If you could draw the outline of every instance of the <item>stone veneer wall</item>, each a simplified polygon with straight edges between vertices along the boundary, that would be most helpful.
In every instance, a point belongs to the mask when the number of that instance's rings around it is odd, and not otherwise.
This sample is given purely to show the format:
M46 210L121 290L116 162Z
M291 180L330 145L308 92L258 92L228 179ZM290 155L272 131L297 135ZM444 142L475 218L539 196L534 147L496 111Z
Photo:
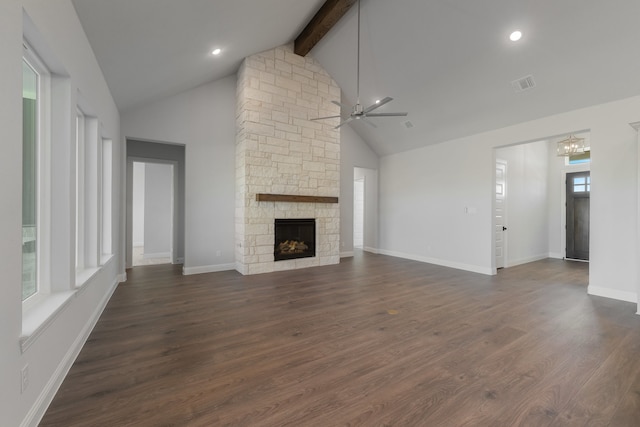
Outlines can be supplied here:
M322 196L339 196L340 182L340 132L334 128L339 120L312 121L308 119L322 116L339 115L341 109L330 101L340 99L340 88L313 58L295 55L292 44L254 55L245 59L238 72L237 100L236 171L236 269L244 275L339 263L339 204L272 202L256 202L256 193ZM274 218L316 218L316 257L274 262Z

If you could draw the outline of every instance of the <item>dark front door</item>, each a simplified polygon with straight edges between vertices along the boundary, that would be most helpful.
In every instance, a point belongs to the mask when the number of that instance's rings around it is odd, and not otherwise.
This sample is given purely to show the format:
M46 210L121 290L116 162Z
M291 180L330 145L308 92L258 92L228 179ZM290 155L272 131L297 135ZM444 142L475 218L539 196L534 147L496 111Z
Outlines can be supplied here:
M590 205L590 172L567 173L566 186L566 259L589 260L589 239Z

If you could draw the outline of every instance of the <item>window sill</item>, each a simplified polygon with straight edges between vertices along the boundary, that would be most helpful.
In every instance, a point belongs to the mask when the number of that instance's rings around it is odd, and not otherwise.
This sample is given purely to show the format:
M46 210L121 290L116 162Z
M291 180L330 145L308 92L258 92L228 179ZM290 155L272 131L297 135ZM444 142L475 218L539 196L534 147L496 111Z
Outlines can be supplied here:
M22 332L20 340L21 351L24 353L33 343L37 338L52 322L77 291L66 291L64 292L57 292L46 296L39 302L25 311L23 315L22 328Z
M103 266L105 265L114 258L114 255L112 254L102 254L100 260L100 265Z
M76 272L75 281L75 285L76 289L81 288L91 280L100 269L98 266L94 268L89 268L81 270Z

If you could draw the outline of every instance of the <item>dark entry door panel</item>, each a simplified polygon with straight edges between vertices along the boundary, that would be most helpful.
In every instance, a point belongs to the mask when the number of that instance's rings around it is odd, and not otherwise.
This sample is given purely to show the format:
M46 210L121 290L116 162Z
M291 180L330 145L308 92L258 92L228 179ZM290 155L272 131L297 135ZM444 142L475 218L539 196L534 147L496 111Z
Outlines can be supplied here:
M580 172L576 173L568 173L566 183L566 198L567 202L566 209L566 258L584 260L589 260L589 233L590 211L590 188L591 190L590 172Z

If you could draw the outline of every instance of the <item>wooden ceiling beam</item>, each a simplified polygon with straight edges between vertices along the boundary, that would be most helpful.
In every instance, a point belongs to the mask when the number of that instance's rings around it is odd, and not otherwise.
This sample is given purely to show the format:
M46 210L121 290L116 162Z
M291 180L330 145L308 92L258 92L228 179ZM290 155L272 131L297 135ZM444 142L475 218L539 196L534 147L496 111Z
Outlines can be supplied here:
M323 38L340 19L358 0L327 0L294 41L294 52L301 56L306 56L311 49Z

